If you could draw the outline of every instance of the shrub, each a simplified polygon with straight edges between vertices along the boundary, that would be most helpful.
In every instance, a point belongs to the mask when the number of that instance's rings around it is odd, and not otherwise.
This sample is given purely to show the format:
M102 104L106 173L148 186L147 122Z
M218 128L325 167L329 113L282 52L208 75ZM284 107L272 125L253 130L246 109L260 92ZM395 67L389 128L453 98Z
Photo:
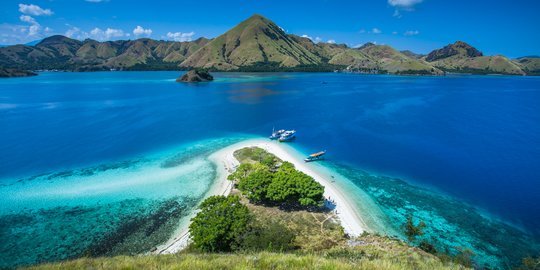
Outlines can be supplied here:
M423 230L426 226L426 224L422 221L420 221L418 225L414 225L412 215L408 215L406 223L404 225L405 235L407 236L408 240L412 242L413 241L415 240L417 236L420 236L424 234Z
M246 234L244 234L240 243L240 249L247 251L269 251L280 252L293 250L295 247L293 243L295 236L287 227L276 221L271 221L265 224L260 223L252 225Z

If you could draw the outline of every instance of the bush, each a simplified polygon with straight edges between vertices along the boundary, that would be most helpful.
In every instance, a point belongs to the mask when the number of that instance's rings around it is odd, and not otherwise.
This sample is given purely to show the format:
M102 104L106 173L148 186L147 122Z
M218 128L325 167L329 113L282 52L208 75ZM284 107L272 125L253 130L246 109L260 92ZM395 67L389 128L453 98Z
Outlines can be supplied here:
M404 225L405 235L407 236L408 240L412 242L413 241L415 240L417 236L420 236L424 234L423 230L426 226L426 224L422 221L420 221L418 225L414 225L412 215L408 215L406 223Z
M295 236L287 227L276 221L271 221L265 224L253 224L247 233L243 236L240 244L240 248L245 251L267 251L280 252L293 250L295 247L293 243Z
M231 251L238 242L240 237L247 231L248 225L251 219L251 215L247 207L240 203L240 198L237 196L211 196L200 204L201 211L191 220L192 222L188 228L192 238L194 247L197 249L208 252L225 251Z

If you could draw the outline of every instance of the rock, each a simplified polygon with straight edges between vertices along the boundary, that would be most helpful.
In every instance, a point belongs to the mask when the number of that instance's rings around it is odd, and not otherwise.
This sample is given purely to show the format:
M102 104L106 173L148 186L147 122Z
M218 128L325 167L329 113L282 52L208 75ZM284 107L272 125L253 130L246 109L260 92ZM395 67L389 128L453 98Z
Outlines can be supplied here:
M213 76L209 74L207 70L201 69L194 69L189 71L175 81L180 82L204 82L211 81L213 80Z

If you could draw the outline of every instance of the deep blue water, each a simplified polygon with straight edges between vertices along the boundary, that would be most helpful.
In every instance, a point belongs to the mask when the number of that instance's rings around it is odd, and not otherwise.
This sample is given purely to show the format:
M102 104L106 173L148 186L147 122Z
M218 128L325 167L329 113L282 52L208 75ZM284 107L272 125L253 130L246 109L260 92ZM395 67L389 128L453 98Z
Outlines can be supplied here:
M403 179L414 186L428 187L469 203L484 212L540 237L540 77L474 76L421 77L411 76L370 76L347 74L314 74L292 73L249 74L227 73L217 74L215 83L183 84L174 82L179 72L102 72L96 73L43 73L36 77L0 80L0 184L13 185L16 181L44 173L62 172L126 160L189 146L193 142L210 139L208 147L213 149L228 143L213 138L240 138L252 136L267 136L273 127L298 129L298 138L294 145L297 149L307 152L326 149L331 162L345 168L356 168L372 174ZM195 166L208 167L208 178L212 175L210 165L194 162ZM4 212L16 213L19 209L6 207ZM148 175L155 170L141 166ZM12 200L19 202L27 197L17 197ZM359 181L352 181L362 188L366 187ZM123 173L115 173L113 177L122 178ZM94 199L98 201L101 195L98 191ZM61 185L72 186L68 180ZM21 203L20 208L29 206Z

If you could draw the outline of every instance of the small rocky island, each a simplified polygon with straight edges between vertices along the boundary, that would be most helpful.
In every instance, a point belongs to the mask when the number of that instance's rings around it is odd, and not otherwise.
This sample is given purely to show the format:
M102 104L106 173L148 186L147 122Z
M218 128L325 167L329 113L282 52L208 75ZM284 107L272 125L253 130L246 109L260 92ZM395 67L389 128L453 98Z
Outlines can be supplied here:
M178 82L206 82L211 81L213 80L213 76L209 74L208 70L204 69L192 69L176 80Z
M34 76L38 75L36 73L28 71L15 69L9 68L4 68L0 67L0 78L22 77Z

